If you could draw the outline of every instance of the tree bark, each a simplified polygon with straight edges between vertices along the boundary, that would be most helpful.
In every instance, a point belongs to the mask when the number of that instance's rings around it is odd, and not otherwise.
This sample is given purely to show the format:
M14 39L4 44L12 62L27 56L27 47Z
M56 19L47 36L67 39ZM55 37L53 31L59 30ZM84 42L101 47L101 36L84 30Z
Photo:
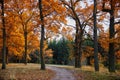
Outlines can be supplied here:
M91 56L90 56L88 57L87 58L87 64L86 65L90 66L91 64L90 59L91 61Z
M115 53L114 49L115 45L114 47L114 42L109 42L109 53L108 51L109 55L108 53L109 57L109 72L115 72ZM110 40L114 38L115 29L114 28L114 7L112 6L112 2L114 1L111 0L111 5L110 16L110 20L109 33L110 34L109 38Z
M8 64L8 47L6 47L6 64Z
M40 52L41 64L41 70L45 70L45 64L43 54L44 42L44 34L45 36L44 27L44 19L42 9L42 0L39 0L39 4L40 14L41 26L41 34L40 47Z
M78 25L76 21L76 30L75 43L75 68L79 68L80 67L79 64L79 56L78 58L79 51L78 38L79 33L78 32Z
M25 26L24 37L24 43L25 41L24 47L25 53L24 54L24 58L25 62L24 62L27 66L27 26Z
M3 46L2 59L2 69L6 69L6 31L5 26L4 13L4 0L1 1L2 7L1 5L2 11L2 21L3 29L2 27L3 35L2 33L3 37Z
M109 12L110 16L110 20L109 29L109 40L111 40L115 38L115 34L114 36L115 32L114 23L115 25L114 20L114 15L115 5L114 7L115 3L114 5L114 0L110 0L110 3L111 9L105 9L105 1L103 4L103 10L101 11L108 12ZM115 45L114 47L114 42L109 42L109 47L108 56L108 60L109 64L108 62L109 65L108 70L109 68L109 72L115 72L115 47L114 49Z
M94 65L95 71L99 71L99 66L98 53L98 46L97 33L97 21L96 17L97 7L97 2L98 1L94 0L94 8L93 12L94 22L94 35L93 33L94 37Z
M82 53L81 49L82 37L82 32L80 32L79 23L80 22L76 20L76 30L75 43L75 68L80 68L81 66L81 59Z
M82 57L82 44L83 36L83 32L84 31L80 30L79 35L79 56L78 54L79 58L79 64L80 68L82 65L81 61Z

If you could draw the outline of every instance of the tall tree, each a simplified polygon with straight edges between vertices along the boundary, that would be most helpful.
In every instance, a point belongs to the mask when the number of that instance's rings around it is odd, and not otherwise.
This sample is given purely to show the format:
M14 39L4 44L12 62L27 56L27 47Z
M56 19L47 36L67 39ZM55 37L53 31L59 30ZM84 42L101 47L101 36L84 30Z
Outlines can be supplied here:
M43 68L44 70L45 64L43 58L44 57L43 54L44 43L44 39L47 39L51 37L52 36L47 35L49 34L47 33L52 34L54 35L54 32L56 34L59 30L61 26L61 22L62 22L66 21L64 17L63 12L65 10L61 4L60 5L59 0L52 0L48 2L48 0L41 0L43 1L39 0L39 12L40 10L39 14L40 12L40 18L41 28L41 32L40 36L41 34L40 48L41 62L41 68Z
M4 0L1 0L1 2L2 8L1 6L2 12L2 23L3 27L2 28L3 34L2 35L3 39L3 43L2 54L2 69L6 69L6 30L5 25L4 12L4 8L5 10L4 5Z
M93 33L94 37L94 63L95 71L99 71L99 67L98 54L98 46L97 33L97 21L96 17L97 7L97 0L94 0L94 8L93 12L94 22L94 33L93 31L94 35Z
M70 0L71 1L61 0L62 3L66 6L67 6L67 8L70 13L71 14L67 14L70 15L75 21L76 25L76 29L75 42L75 67L77 68L81 67L81 60L80 62L81 58L81 53L82 55L81 50L81 46L80 43L81 45L82 36L79 35L82 35L82 29L81 31L82 28L80 20L78 15L77 14L76 10L75 12L75 8L76 4L80 1L78 0L74 0L76 1ZM79 39L80 39L80 40L79 41Z
M35 49L39 47L35 47L40 45L36 45L36 42L38 42L38 35L35 29L36 29L38 18L37 20L38 16L36 19L36 11L38 14L37 10L32 10L34 9L33 8L35 9L37 4L34 0L34 5L31 1L33 0L27 0L27 4L25 0L20 0L20 3L19 0L5 0L5 5L4 3L5 9L5 14L4 12L5 16L5 23L6 33L7 31L6 35L7 39L6 44L8 48L8 53L10 57L12 56L16 56L18 60L19 59L20 59L24 58L24 62L28 63L27 62L28 58L29 60L29 55L31 51L35 50ZM26 59L25 57L25 53L23 52L27 52L26 55ZM27 32L27 35L24 35L25 32ZM27 51L25 48L27 46ZM27 42L24 41L27 39ZM25 44L26 42L27 44L26 46ZM27 38L24 37L27 36ZM29 46L32 45L32 47ZM34 40L32 39L33 38L34 38ZM0 27L2 27L1 25ZM32 38L31 37L32 36Z
M44 70L45 70L45 64L43 55L44 41L44 37L45 33L44 28L44 20L43 13L42 9L43 11L42 4L42 0L39 0L39 6L40 14L41 28L41 35L40 46L40 50L41 64L41 69Z
M115 49L114 51L115 47L114 49L115 45L114 47L114 42L110 42L109 45L109 71L111 72L115 72ZM111 6L110 16L110 20L109 33L109 39L113 39L114 37L115 30L114 25L114 15L113 17L114 13L114 7L112 3L113 3L113 0L111 0L110 4Z
M69 17L72 18L75 22L75 31L76 29L75 38L75 47L74 45L75 51L75 67L77 68L81 67L81 63L82 53L82 45L83 37L87 23L91 18L92 17L91 14L93 11L92 10L92 6L90 5L89 7L88 4L86 1L86 0L83 1L77 0L68 0L70 1L66 0L60 0L63 4L67 10L67 12L66 12ZM82 1L84 3L85 3L85 7L84 7L80 5ZM89 10L89 13L85 12Z
M102 9L103 12L108 12L110 14L110 18L109 31L109 41L110 39L109 46L108 57L109 67L108 68L110 72L115 72L115 42L113 41L115 38L116 31L115 30L115 24L119 24L120 22L115 22L115 11L117 8L118 6L119 8L120 2L119 0L103 0L103 4Z
M28 35L29 35L32 30L33 32L33 30L35 27L35 25L33 25L34 18L32 18L36 16L34 15L36 11L33 10L33 9L35 6L35 4L30 4L33 3L31 0L25 0L27 1L23 0L19 1L20 0L12 0L8 2L8 5L12 6L8 9L11 9L11 14L13 14L16 20L14 23L16 23L18 28L20 29L17 30L20 30L21 29L21 33L23 33L24 39L24 56L23 54L24 59L24 63L27 64L28 60L27 62L28 50L28 43L29 39L28 41ZM10 3L11 2L13 3ZM21 28L22 27L22 29Z

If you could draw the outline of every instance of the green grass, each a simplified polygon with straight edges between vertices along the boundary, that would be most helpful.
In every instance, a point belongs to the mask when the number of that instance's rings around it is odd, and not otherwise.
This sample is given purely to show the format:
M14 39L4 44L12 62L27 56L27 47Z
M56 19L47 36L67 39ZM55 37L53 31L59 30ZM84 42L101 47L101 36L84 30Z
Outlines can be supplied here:
M106 68L102 66L100 66L100 71L99 72L95 72L94 69L94 67L92 66L82 66L82 68L75 68L72 66L58 66L58 67L67 69L72 71L74 75L77 79L78 80L120 80L120 71L118 71L115 73L109 73L107 68Z
M81 77L85 79L83 80L120 80L120 75L118 76L117 74L103 73L96 72L88 71L82 71L78 70L74 72L74 74L77 78L77 80L81 80L81 78L79 76L83 76ZM81 74L82 74L83 75L81 75Z

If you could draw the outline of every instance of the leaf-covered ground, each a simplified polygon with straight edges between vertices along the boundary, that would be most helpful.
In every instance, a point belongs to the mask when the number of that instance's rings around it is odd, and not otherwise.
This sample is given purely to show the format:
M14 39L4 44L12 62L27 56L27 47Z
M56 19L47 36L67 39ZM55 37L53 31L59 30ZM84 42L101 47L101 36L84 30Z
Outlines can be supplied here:
M39 67L39 65L33 64L23 65L25 64L10 64L8 65L6 70L1 70L0 68L0 80L51 80L51 79L54 75L55 73L52 71L48 69L44 71L45 70L40 70Z
M71 75L68 75L71 76L75 77L75 80L120 80L120 71L118 71L115 73L109 73L107 69L103 67L100 67L100 71L99 72L95 72L93 67L91 66L84 66L81 68L74 68L73 66L69 66L53 65L49 65L48 69L45 71L39 69L40 65L38 64L30 64L26 65L22 64L9 64L8 66L7 64L7 69L5 70L1 70L0 68L0 80L51 80L58 76L59 79L56 80L60 80L64 77L66 78L65 75L66 77L66 73L63 77L61 74L60 76L55 74L57 73L57 70L59 70L58 73L61 72L61 73L65 73L65 70L66 71L71 73ZM70 78L68 77L68 80L70 80ZM1 68L1 64L0 66ZM64 72L62 72L63 70ZM74 80L73 78L72 80Z

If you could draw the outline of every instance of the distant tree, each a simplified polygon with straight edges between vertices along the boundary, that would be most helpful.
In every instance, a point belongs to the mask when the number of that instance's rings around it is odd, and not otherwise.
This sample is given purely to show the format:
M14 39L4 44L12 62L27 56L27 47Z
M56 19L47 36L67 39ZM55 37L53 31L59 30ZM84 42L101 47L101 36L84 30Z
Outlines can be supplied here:
M52 60L53 64L55 64L57 63L57 55L58 49L56 48L58 48L56 40L54 38L54 40L49 42L48 44L48 48L53 50L53 62Z
M86 65L93 65L91 64L91 60L92 60L94 55L93 54L94 43L93 40L88 37L86 38L85 38L82 44L83 48L82 47L83 53L83 54L86 58L87 62L86 61Z
M39 63L40 62L39 59L39 50L36 50L30 54L30 59L31 57L30 63Z
M69 60L69 56L70 52L69 53L70 47L67 45L71 43L67 40L63 38L59 40L58 41L54 40L50 42L49 41L48 48L53 50L53 63L56 64L63 64L67 65Z

